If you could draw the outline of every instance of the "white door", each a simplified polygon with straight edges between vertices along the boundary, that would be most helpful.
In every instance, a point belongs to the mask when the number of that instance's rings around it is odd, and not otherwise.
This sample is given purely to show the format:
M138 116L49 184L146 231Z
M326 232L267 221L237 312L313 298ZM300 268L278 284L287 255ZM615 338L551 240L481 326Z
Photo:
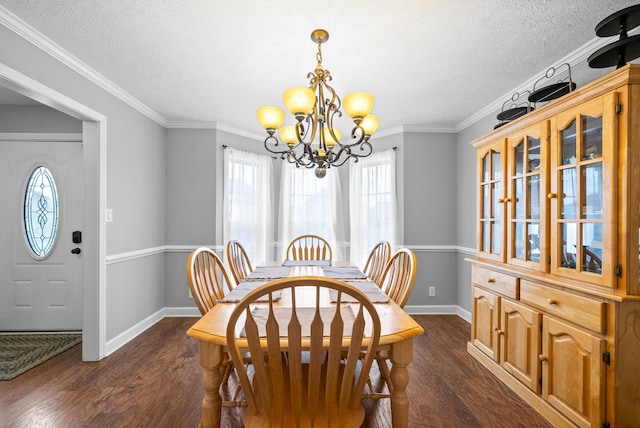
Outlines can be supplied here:
M55 331L82 330L83 285L82 238L76 231L81 233L83 224L83 206L82 195L83 173L82 143L53 141L39 142L0 142L0 331ZM42 231L56 225L55 216L51 214L55 202L48 198L41 198L30 205L34 217L31 244L25 234L25 196L31 173L40 166L46 167L50 172L57 189L58 212L56 237L51 243ZM38 209L43 209L43 215L39 216Z

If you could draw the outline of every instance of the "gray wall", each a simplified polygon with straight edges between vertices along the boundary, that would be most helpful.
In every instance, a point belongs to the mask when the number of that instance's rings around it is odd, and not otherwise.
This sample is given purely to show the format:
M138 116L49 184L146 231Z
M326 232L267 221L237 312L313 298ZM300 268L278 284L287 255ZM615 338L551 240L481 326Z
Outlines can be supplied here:
M107 255L144 251L165 244L165 132L164 128L51 56L5 27L0 25L0 58L3 64L102 114L107 117L107 157L106 161L107 189L107 205L114 211L114 222L107 225L106 237ZM164 253L152 253L138 257L125 257L109 262L106 273L106 292L108 297L106 306L107 340L111 339L164 307ZM85 174L95 174L95 171L85 171ZM97 283L85 285L97 287Z
M44 105L28 105L8 106L0 105L0 132L7 133L82 133L82 122L79 120Z
M107 207L113 210L113 222L107 224L107 340L111 340L164 308L196 307L186 294L185 262L191 247L201 245L223 245L221 231L214 226L221 209L218 199L221 144L262 152L262 140L219 130L167 129L106 91L5 27L0 26L0 57L3 64L106 116L107 120ZM496 111L457 133L432 133L402 132L376 139L376 149L398 146L399 213L403 221L400 244L414 248L419 261L418 278L409 306L457 305L470 311L470 267L465 258L472 257L475 246L475 151L467 143L493 129ZM80 132L79 122L45 107L0 109L0 132L38 132L24 122L26 112L37 117L49 132ZM584 62L574 68L574 79L580 86L612 70L590 70ZM346 172L341 170L344 199L348 200ZM427 297L428 286L436 286L436 297ZM280 175L276 165L274 172L277 189Z

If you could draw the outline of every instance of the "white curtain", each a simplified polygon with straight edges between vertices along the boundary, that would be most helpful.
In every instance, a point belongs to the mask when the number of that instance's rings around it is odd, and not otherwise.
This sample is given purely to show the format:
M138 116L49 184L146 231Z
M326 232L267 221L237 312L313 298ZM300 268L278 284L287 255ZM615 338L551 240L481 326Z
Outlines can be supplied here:
M224 244L233 239L238 240L246 250L251 261L254 266L274 259L273 250L273 239L274 233L273 222L272 157L229 148L225 148L224 154L223 236Z
M358 266L363 267L370 252L374 245L381 240L388 240L394 250L397 243L397 207L396 184L396 154L394 148L375 153L350 164L349 177L349 192L351 245L350 260Z
M278 253L280 259L284 259L287 245L294 237L304 234L315 234L324 238L330 243L333 253L333 260L345 260L341 245L345 242L344 225L346 220L343 216L342 199L339 177L337 168L328 168L325 178L316 178L314 169L298 168L293 164L283 162L282 171L279 223L279 237L280 247Z

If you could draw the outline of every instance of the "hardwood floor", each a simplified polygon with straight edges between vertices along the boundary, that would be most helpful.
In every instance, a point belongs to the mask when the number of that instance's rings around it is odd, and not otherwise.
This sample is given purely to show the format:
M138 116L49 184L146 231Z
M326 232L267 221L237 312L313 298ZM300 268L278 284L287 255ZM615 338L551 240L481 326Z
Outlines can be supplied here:
M165 318L121 349L99 362L81 363L81 345L76 346L51 360L12 380L0 382L0 427L189 427L197 427L203 393L201 383L202 373L197 356L197 342L184 334L196 318ZM413 427L551 427L543 418L466 353L466 343L470 336L470 324L456 316L414 316L427 332L415 340L414 359L410 367L410 420ZM381 428L391 427L389 400L366 400L367 417L363 426ZM223 409L223 427L241 427L241 409Z

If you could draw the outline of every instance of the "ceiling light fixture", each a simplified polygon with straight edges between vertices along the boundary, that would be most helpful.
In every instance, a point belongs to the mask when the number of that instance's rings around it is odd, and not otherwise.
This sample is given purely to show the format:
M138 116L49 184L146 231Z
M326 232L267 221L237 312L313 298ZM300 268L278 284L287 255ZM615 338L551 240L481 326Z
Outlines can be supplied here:
M311 33L311 38L319 47L316 55L317 63L315 70L307 75L310 83L309 87L293 87L286 90L283 95L285 106L296 118L295 125L282 126L285 116L284 110L276 106L263 106L258 109L256 115L261 126L267 131L268 135L264 142L265 148L270 152L276 154L299 167L316 168L315 173L318 178L326 177L326 170L331 166L340 166L352 158L357 162L359 158L369 156L373 151L369 140L378 128L379 121L377 116L370 114L374 103L374 96L365 92L353 92L344 97L344 106L335 91L328 83L332 80L331 71L323 69L321 45L329 39L328 31L317 29ZM352 143L341 143L341 131L333 126L334 117L342 117L341 106L355 124L351 132ZM281 140L287 144L283 148L275 134L278 129Z

